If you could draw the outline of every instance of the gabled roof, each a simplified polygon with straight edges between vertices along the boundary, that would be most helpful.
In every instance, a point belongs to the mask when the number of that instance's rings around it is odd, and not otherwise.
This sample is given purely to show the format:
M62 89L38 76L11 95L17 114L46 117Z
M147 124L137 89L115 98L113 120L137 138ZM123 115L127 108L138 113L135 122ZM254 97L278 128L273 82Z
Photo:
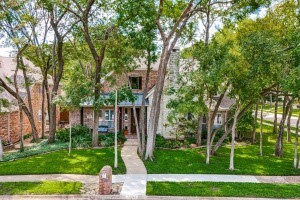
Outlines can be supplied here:
M16 58L14 57L6 57L0 56L0 76L14 91L16 87L12 84L17 64L16 62ZM40 68L36 67L33 63L28 60L24 58L23 61L26 66L26 68L27 76L32 83L41 83L43 79L43 77ZM22 70L19 69L17 75L17 80L19 88L19 93L21 97L21 98L25 99L27 96L26 90L24 84L25 81L24 78ZM15 105L17 105L17 102L14 97L10 95L7 91L3 91L5 92L0 93L0 97L3 98L7 99ZM10 110L13 111L17 109L17 106L11 106ZM51 78L49 76L49 84L53 83L52 82Z

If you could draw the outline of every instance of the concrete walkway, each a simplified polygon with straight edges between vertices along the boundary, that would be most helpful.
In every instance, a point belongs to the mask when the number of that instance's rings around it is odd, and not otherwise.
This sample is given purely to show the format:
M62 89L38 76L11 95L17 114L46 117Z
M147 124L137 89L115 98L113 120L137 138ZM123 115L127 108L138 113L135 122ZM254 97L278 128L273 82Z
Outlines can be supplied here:
M127 141L125 142L121 152L121 156L124 162L126 167L126 171L125 180L122 188L121 195L124 196L146 196L147 172L143 162L142 161L137 154L137 140L135 139L127 139Z
M294 183L300 183L300 176L264 176L242 175L231 175L209 174L147 174L145 180L150 181L160 182L164 181L177 182L199 182L203 181L222 182L242 182L265 183L287 183L285 184ZM45 181L49 180L58 181L76 181L81 182L85 184L98 183L99 177L92 175L86 175L64 174L53 174L49 175L12 175L0 176L0 182L25 182L23 181L32 182ZM113 175L112 182L117 183L125 182L127 177L127 181L132 181L132 179L138 179L140 174L127 174L125 175Z
M10 175L0 176L0 182L30 182L49 181L71 181L81 182L85 184L89 184L98 183L99 179L99 177L94 175L87 175L67 174L45 174L41 175ZM112 180L113 183L120 183L125 181L125 175L113 175Z

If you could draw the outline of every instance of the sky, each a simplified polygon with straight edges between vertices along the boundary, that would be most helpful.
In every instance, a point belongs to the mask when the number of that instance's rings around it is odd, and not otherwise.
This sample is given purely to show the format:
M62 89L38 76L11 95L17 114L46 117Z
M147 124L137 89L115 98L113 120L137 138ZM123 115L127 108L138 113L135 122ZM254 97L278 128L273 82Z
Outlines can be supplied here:
M3 47L1 46L3 42L3 39L0 39L0 56L2 56L9 57L11 52L13 51L13 48L9 47ZM267 8L263 8L257 13L253 13L255 14L249 15L251 16L249 17L253 19L262 17L266 14ZM215 27L212 27L211 34L213 34L218 30ZM217 22L216 24L218 24L218 27L222 27L222 25L219 25L221 24ZM275 2L277 2L276 0Z

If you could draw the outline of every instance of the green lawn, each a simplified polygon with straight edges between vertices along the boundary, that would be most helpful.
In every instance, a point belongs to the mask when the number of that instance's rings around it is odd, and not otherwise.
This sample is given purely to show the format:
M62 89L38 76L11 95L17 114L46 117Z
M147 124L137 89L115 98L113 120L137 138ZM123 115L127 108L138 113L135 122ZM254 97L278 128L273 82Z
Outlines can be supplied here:
M273 125L274 127L273 122L267 120L263 120L263 124L269 126L273 127ZM291 130L294 131L296 131L296 127L291 126ZM260 119L258 120L257 121L257 127L259 127L260 123ZM279 127L280 123L277 123L277 126L279 130ZM287 125L284 125L284 128L287 129Z
M25 174L89 174L93 175L98 174L102 167L106 165L113 166L114 158L114 153L113 148L103 148L101 149L87 149L73 150L71 155L69 158L67 150L63 150L55 152L20 159L13 161L4 162L0 162L0 175ZM126 169L119 152L119 164L117 169L113 169L113 174L121 174L126 172Z
M155 158L153 162L149 160L145 162L148 174L201 174L199 173L208 174L238 174L261 175L297 175L300 171L293 168L293 155L294 147L293 143L284 143L284 156L282 159L278 158L273 155L276 136L270 133L272 131L272 127L264 126L263 153L263 157L259 156L259 145L250 145L236 146L235 151L235 170L233 171L228 170L229 166L230 146L221 147L218 151L216 156L211 157L210 164L205 164L205 148L196 149L174 150L156 149L154 153ZM259 139L259 134L255 137ZM259 132L259 126L257 130Z
M173 196L204 196L227 197L242 197L281 198L300 198L300 184L280 184L258 183L235 183L213 182L183 182L179 183L173 182L147 182L147 195Z
M61 194L80 194L80 190L83 185L82 183L78 182L68 182L50 181L46 181L44 182L8 182L0 183L0 195L40 195Z

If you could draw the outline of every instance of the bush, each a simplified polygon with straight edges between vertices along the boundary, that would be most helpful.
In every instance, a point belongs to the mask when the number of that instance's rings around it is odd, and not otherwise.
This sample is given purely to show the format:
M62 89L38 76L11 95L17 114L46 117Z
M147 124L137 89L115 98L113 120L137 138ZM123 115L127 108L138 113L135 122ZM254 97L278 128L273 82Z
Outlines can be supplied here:
M183 142L176 140L166 139L162 136L161 135L157 135L156 138L156 145L155 145L156 147L165 148L169 148L173 149L175 148L179 148L183 146Z
M65 128L66 129L58 129L56 132L56 139L59 141L64 142L68 142L69 140L69 129Z
M115 145L114 144L114 139L110 137L107 137L104 142L106 148L107 147Z
M115 145L114 144L114 140L115 134L113 133L108 133L106 134L99 134L98 139L99 137L99 143L104 142L104 146L106 147ZM122 133L118 133L117 136L117 140L119 144L125 144L123 143L127 140L126 138Z
M89 128L87 126L83 125L76 125L71 129L72 139L72 146L82 148L91 147L92 143L92 135ZM60 129L56 131L56 139L61 142L69 142L69 128L64 128L66 129Z
M29 138L33 135L30 133L28 134L27 134L23 136L24 140Z

